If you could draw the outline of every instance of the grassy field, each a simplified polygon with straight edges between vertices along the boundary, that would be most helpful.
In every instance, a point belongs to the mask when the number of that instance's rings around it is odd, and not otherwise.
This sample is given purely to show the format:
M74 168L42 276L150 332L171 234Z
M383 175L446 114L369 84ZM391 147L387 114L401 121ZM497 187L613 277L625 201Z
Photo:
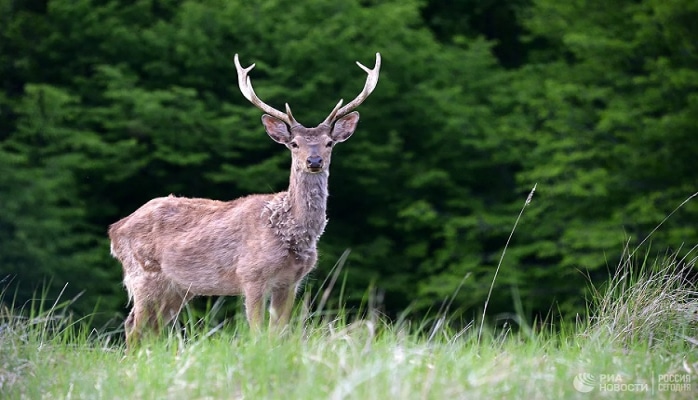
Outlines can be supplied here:
M589 305L589 315L572 324L541 329L523 324L515 329L481 329L478 320L462 331L451 330L443 317L411 324L408 319L390 324L368 311L366 319L299 317L284 337L267 334L252 338L243 322L213 327L208 324L187 323L127 354L120 339L122 332L92 332L62 313L60 306L37 308L24 314L4 309L0 321L0 397L8 399L456 399L522 398L535 399L582 398L698 398L698 302L694 286L684 278L695 262L672 258L650 268L623 264L608 286L594 293Z

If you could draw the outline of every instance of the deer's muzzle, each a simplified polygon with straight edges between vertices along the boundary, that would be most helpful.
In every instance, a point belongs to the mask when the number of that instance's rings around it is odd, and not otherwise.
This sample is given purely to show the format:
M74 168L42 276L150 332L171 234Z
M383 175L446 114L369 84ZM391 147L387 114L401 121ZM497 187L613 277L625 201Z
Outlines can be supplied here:
M322 170L323 164L323 159L319 156L309 156L307 159L307 167L310 172L319 172Z

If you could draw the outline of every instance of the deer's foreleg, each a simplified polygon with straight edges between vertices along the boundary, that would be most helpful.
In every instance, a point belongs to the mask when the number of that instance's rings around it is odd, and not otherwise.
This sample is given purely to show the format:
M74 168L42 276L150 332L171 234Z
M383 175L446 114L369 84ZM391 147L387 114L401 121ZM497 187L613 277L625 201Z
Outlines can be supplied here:
M250 285L244 289L246 316L252 332L257 333L261 330L261 325L264 318L264 309L263 305L264 301L264 290L262 286L256 285Z
M293 307L295 298L295 286L281 286L273 289L271 293L270 308L270 319L269 324L270 328L282 329L288 324Z

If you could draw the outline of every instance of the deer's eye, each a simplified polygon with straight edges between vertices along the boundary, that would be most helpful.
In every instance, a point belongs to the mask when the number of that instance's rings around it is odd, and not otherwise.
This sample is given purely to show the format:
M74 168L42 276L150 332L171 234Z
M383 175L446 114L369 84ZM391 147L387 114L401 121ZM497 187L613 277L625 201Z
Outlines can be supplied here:
M326 143L326 147L329 148L333 147L334 143L333 141L329 141Z
M299 147L297 143L298 142L293 141L292 140L289 144L291 148L297 148Z

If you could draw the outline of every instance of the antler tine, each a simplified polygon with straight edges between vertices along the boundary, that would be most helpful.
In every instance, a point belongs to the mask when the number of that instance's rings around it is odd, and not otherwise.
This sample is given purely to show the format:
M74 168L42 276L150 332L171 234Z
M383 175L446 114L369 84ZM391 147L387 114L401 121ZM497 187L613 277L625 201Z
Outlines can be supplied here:
M328 125L328 126L332 124L336 118L337 117L337 113L339 110L343 102L343 99L340 99L336 106L334 108L328 116L323 122L322 124Z
M380 53L376 53L376 61L373 69L369 69L357 61L356 64L368 74L364 88L356 98L341 108L342 99L322 124L331 125L334 121L337 118L347 114L362 103L372 92L375 88L378 82L381 63L381 58Z
M293 117L290 110L290 107L286 103L286 113L280 111L264 103L255 93L251 83L251 80L248 74L256 65L254 63L245 69L240 65L238 54L235 54L234 61L238 75L238 81L239 87L244 97L250 101L254 105L266 113L274 117L283 121L291 127L298 124Z

